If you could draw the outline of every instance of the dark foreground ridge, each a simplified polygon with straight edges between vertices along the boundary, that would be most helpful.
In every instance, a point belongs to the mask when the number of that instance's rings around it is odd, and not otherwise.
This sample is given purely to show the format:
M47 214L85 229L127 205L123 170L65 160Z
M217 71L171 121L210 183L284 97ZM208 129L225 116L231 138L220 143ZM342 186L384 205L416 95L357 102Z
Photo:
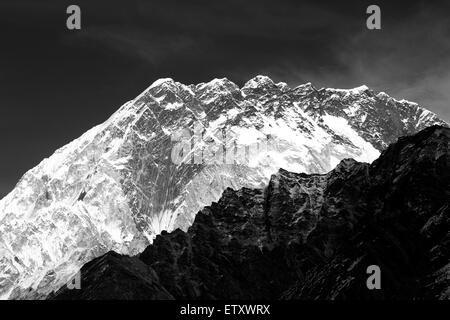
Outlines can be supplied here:
M434 125L413 136L404 137L388 147L372 165L345 159L332 171L325 175L296 174L281 170L274 176L265 190L242 189L237 191L227 189L220 200L199 212L187 233L177 230L170 233L164 232L139 256L129 257L110 252L86 264L81 271L81 290L70 290L64 287L49 297L53 299L387 299L450 299L450 129ZM366 272L368 265L379 265L381 272L381 290L368 290L366 281L369 276Z

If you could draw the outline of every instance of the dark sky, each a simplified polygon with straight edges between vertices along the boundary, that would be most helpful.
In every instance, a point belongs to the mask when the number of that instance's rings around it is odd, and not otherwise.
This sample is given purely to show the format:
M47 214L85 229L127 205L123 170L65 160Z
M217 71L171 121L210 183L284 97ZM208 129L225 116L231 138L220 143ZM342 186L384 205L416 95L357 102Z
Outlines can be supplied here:
M21 175L62 146L95 125L102 122L123 103L133 98L159 77L171 77L186 84L208 81L217 77L226 77L240 85L257 74L264 74L293 86L310 81L317 87L349 88L365 84L376 90L385 91L395 97L419 102L450 122L450 6L443 1L331 1L231 0L163 1L26 0L0 0L0 141L1 145L0 170L0 198L11 190ZM82 30L69 32L66 27L66 7L71 4L80 5L82 12ZM369 4L379 4L382 14L382 30L371 31L366 28L366 9Z

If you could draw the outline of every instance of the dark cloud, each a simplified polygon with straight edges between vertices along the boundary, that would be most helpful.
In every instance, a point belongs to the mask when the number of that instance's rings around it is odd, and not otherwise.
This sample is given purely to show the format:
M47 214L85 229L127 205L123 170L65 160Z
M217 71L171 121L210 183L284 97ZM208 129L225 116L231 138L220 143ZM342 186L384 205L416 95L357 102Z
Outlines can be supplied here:
M450 24L447 18L448 10L444 10L440 7L425 7L419 6L417 11L409 13L408 18L396 20L385 13L384 30L378 34L363 30L342 36L334 45L334 64L329 68L306 68L289 65L277 70L281 77L293 70L293 74L289 78L294 82L301 82L308 79L320 86L341 86L348 87L357 86L363 83L377 90L384 91L398 98L404 98L421 103L437 113L446 120L450 122L450 95L449 91L450 77Z
M224 1L199 0L189 1L160 0L156 1L132 0L128 1L84 0L75 1L82 8L82 30L73 32L65 29L66 9L73 1L59 0L3 0L0 4L0 99L0 140L3 152L0 161L0 197L12 188L22 174L56 149L105 119L124 102L132 98L159 77L172 77L183 83L197 83L217 77L227 77L239 84L257 74L265 74L294 86L306 82L312 82L319 87L352 87L364 84L397 97L420 102L450 122L448 102L450 97L450 33L447 15L450 5L443 1L377 1L382 10L382 30L370 31L365 28L365 9L372 2L364 1L228 0Z

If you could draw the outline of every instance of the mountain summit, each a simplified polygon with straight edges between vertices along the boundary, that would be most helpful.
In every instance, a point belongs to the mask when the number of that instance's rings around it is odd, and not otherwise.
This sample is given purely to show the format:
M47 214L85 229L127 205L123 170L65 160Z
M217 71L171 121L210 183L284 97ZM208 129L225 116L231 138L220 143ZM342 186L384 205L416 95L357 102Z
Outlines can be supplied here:
M271 176L281 168L296 173L327 173L346 157L362 162L372 162L391 143L401 136L412 134L434 124L447 125L434 114L414 103L396 100L383 93L377 93L364 86L352 89L316 89L310 83L291 88L286 83L276 83L266 76L256 76L241 88L227 79L218 79L195 85L185 85L168 78L158 80L132 101L127 102L107 120L57 151L23 176L13 191L0 201L0 298L30 298L43 297L69 280L84 263L111 250L132 255L139 253L163 230L171 231L177 228L187 230L199 210L217 200L227 188L261 188L267 184Z

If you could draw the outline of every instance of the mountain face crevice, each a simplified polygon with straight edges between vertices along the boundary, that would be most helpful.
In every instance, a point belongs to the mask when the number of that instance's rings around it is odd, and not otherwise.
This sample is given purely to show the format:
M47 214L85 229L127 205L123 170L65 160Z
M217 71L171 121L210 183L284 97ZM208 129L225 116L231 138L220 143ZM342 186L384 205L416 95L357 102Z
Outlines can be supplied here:
M450 299L450 129L434 125L412 136L403 137L383 151L380 157L371 164L361 163L351 159L344 160L333 170L325 174L294 173L282 170L272 176L266 189L226 189L219 200L206 207L198 213L192 226L185 232L179 229L172 232L163 232L138 256L130 257L111 252L88 263L81 270L81 290L69 290L64 287L51 295L51 299L126 299L130 297L140 299L171 298L182 299ZM381 290L369 290L366 285L368 266L377 265L381 272ZM140 267L147 270L143 280L132 272L122 271ZM136 284L137 289L125 284L129 280ZM119 274L120 282L111 276ZM150 287L146 283L156 284Z

